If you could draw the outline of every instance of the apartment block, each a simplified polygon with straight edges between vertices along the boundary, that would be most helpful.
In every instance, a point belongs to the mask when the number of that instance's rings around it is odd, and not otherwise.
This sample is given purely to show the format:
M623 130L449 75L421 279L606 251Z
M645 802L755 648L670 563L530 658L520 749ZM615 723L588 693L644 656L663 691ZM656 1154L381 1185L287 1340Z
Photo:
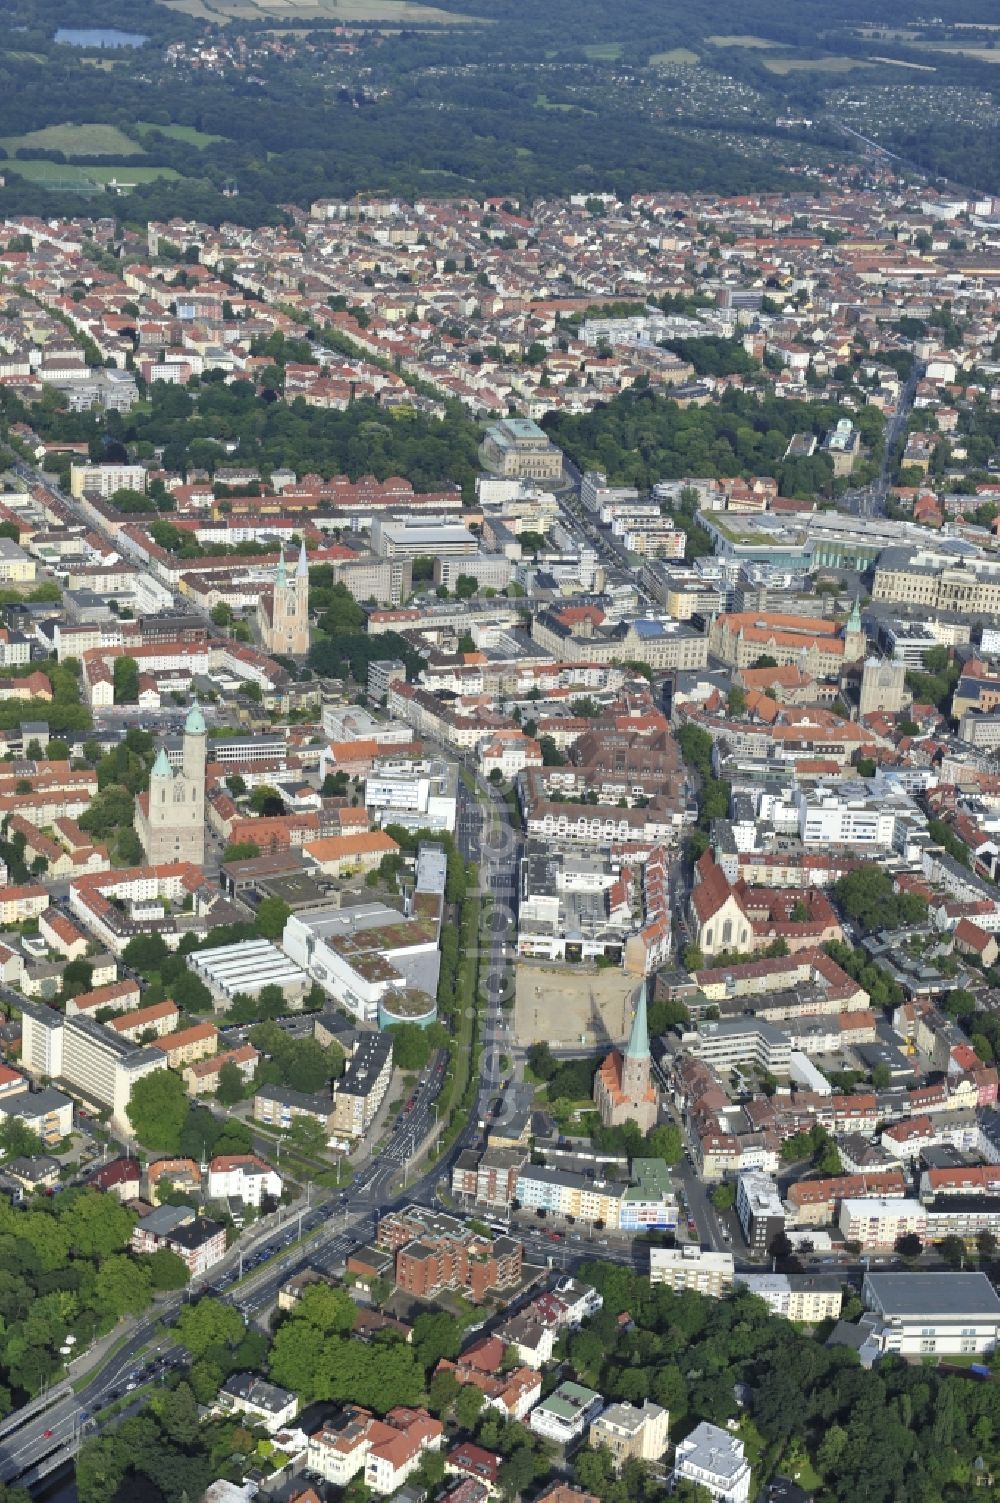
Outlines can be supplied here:
M650 1285L663 1285L677 1293L688 1291L715 1297L722 1297L732 1288L734 1280L734 1257L732 1253L707 1251L691 1245L672 1248L650 1247Z

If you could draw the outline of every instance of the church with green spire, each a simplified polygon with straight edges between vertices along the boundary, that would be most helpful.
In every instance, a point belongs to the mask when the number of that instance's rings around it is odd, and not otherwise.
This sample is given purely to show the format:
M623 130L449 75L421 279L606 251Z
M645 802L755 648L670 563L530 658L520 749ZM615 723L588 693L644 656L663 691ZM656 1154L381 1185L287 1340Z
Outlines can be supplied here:
M615 1048L606 1056L596 1074L594 1084L594 1098L604 1126L618 1126L630 1121L635 1122L644 1134L657 1125L659 1098L652 1074L647 1015L647 983L644 979L637 997L629 1037L623 1052Z

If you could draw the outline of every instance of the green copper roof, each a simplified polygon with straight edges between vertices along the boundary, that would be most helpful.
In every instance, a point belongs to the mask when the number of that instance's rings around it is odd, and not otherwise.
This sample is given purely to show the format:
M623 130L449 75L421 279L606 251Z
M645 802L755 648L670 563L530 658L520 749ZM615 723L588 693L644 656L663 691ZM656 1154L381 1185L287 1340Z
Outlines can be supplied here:
M644 979L640 989L625 1057L632 1059L648 1059L650 1055L647 1018L647 985Z
M206 735L206 724L200 707L196 704L190 711L185 723L185 734L194 735Z
M165 749L161 746L158 753L151 771L151 778L173 778L173 773L166 755Z

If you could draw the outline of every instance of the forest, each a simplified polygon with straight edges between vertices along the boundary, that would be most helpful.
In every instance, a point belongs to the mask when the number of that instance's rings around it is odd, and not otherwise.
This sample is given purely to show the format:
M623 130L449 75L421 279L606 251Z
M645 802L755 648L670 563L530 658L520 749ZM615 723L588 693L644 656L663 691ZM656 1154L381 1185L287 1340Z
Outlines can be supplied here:
M754 396L729 390L716 405L686 408L648 389L629 391L585 414L549 413L542 422L545 429L581 470L596 469L606 472L609 482L648 488L658 480L764 474L776 476L782 495L830 494L833 486L832 468L822 455L810 460L783 459L791 434L808 430L820 436L835 423L840 413L836 406L817 402L789 402L773 396L759 402ZM881 443L883 419L875 408L866 408L856 415L865 444L876 447Z
M448 403L443 420L400 407L390 413L369 399L359 400L343 411L318 409L297 396L289 402L270 402L258 394L254 383L238 380L230 383L207 376L185 388L157 381L149 390L149 403L126 414L70 413L45 402L32 409L31 420L42 437L90 443L93 458L112 458L127 443L139 460L151 458L155 447L163 446L163 465L170 470L213 469L232 460L224 448L226 441L238 439L240 462L258 465L266 472L289 465L300 475L372 474L382 481L392 475L405 475L418 491L440 490L458 483L470 501L474 496L479 430L460 403ZM6 391L0 398L0 408L9 423L27 416L26 410Z

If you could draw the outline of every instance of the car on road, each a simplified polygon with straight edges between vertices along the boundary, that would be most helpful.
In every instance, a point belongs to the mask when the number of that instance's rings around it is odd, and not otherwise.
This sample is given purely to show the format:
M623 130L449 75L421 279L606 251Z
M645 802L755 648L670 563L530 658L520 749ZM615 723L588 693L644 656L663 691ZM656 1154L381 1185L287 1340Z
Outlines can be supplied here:
M42 1438L47 1439L52 1438L54 1431L50 1428L46 1428L42 1434Z

